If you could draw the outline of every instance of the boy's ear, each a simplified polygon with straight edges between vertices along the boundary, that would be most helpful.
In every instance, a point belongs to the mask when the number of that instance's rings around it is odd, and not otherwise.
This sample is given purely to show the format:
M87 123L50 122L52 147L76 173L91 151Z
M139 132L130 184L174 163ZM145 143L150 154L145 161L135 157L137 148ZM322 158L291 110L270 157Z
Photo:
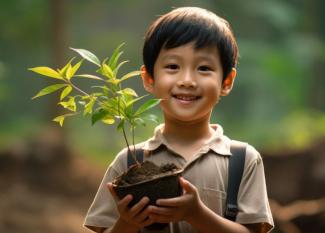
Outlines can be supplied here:
M154 81L152 77L147 71L144 65L142 65L141 68L141 76L143 83L143 85L146 91L150 93L154 92L153 91L153 83Z
M232 68L231 72L227 75L225 79L223 80L221 92L221 96L227 96L230 92L232 89L236 76L237 72L235 68Z

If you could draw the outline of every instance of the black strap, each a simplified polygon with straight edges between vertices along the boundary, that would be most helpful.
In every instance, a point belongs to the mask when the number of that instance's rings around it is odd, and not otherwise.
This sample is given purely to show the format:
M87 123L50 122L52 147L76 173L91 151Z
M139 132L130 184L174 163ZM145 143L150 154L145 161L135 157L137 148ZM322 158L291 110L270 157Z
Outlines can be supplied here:
M228 185L227 194L226 207L225 218L235 222L238 211L238 207L237 200L238 192L242 177L244 169L246 152L246 148L247 144L245 143L240 142L236 141L232 141L231 144L231 148L230 148L232 155L229 159L228 176Z
M127 160L127 166L128 168L136 163L136 162L133 157L131 153L133 153L129 150L128 149ZM144 155L144 151L141 149L137 149L135 150L136 160L141 163L143 160Z

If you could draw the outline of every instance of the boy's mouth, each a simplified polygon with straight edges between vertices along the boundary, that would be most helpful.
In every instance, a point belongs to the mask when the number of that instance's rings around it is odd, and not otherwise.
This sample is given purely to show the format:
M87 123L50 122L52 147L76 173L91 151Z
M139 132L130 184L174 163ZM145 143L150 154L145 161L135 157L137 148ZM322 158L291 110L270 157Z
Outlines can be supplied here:
M182 101L193 101L197 100L201 98L200 96L192 95L177 94L173 94L175 95L172 95L172 97Z

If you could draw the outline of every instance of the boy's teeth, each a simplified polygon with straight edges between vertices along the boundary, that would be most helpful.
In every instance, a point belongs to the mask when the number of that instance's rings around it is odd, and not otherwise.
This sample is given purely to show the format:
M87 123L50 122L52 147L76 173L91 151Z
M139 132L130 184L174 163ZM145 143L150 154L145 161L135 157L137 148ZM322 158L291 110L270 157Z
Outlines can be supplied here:
M196 97L194 96L180 96L176 95L176 98L182 100L187 101L191 101L196 99Z

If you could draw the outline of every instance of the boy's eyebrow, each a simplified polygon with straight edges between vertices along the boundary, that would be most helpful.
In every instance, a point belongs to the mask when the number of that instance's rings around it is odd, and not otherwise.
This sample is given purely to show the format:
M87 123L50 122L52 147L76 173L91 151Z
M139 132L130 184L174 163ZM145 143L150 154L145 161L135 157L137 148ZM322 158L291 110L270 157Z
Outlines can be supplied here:
M161 61L164 62L180 62L185 59L183 57L181 54L177 54L173 53L174 54L165 54L161 57Z
M175 59L173 58L178 59L182 58L181 55L175 54L167 54L163 55L161 59L163 60L170 59Z
M214 60L215 62L216 58L213 54L197 54L197 59L200 59L213 62ZM166 54L162 56L161 60L164 60L162 61L169 59L183 59L183 56L180 54L176 54L176 53L174 54Z

